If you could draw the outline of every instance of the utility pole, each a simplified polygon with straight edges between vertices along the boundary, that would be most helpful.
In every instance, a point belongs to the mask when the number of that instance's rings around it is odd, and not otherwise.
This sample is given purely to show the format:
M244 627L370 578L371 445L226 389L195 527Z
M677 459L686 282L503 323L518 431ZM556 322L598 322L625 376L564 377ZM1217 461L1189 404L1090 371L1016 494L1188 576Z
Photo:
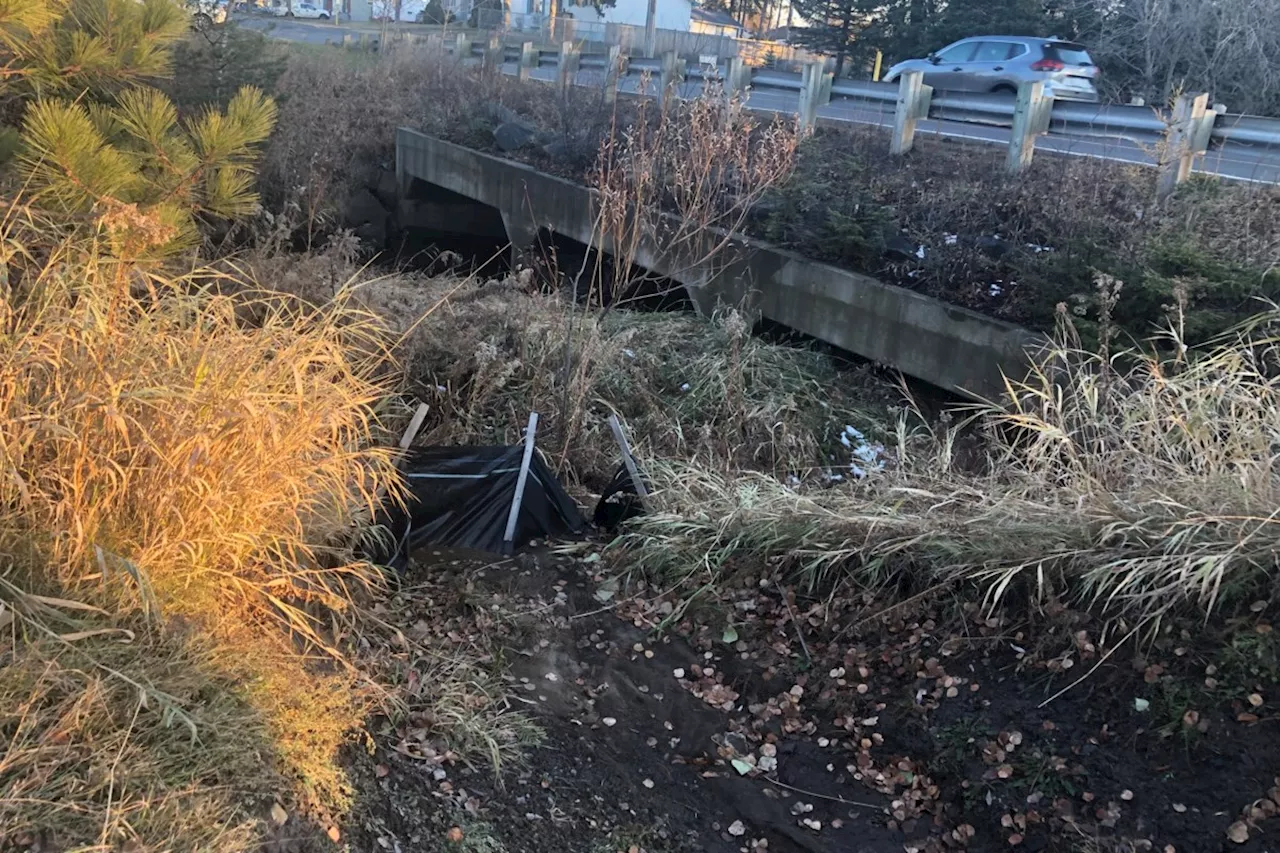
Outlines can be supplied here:
M657 0L648 0L647 12L645 30L645 54L646 58L653 58L656 53L656 10Z

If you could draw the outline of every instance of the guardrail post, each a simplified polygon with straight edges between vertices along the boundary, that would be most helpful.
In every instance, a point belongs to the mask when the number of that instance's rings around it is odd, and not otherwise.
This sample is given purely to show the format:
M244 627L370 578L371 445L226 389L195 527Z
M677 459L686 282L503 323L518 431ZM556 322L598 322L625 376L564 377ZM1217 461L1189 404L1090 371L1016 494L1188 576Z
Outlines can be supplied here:
M1162 199L1172 194L1178 185L1186 180L1190 175L1196 153L1196 136L1205 120L1208 103L1208 94L1179 96L1175 103L1171 122L1166 133L1165 142L1166 151L1161 159L1160 172L1157 188L1157 196Z
M565 90L573 84L579 67L580 55L580 49L575 43L567 41L561 43L558 65L558 83L561 89Z
M684 73L684 62L675 51L669 51L662 54L660 70L660 90L659 95L664 104L671 88L678 85L683 81Z
M1008 171L1015 174L1025 170L1032 162L1036 138L1047 131L1052 108L1053 98L1045 94L1043 81L1024 82L1020 85L1015 108L1007 164Z
M342 46L348 50L354 49L356 45L356 36L350 32L343 35Z
M607 103L612 103L616 100L620 75L625 75L624 67L627 61L627 57L623 55L621 45L614 45L609 47L606 59L606 71L604 83L604 98Z
M520 58L518 62L517 75L519 81L523 82L529 80L532 72L539 65L539 52L532 41L522 43L521 48Z
M741 93L749 80L749 69L741 56L728 57L725 63L724 86L726 98L732 99Z
M485 72L495 72L500 70L503 62L505 50L504 45L500 37L496 36L491 36L486 46L482 62L482 66Z
M443 34L437 33L427 35L427 50L434 52L446 52L444 38Z
M459 33L456 38L454 49L454 58L461 62L468 60L471 54L471 39L464 33Z
M909 71L901 75L895 113L895 120L890 152L894 155L905 154L912 149L918 120L927 117L933 89L923 83L923 71Z
M808 133L812 130L816 122L816 117L822 85L822 74L823 66L819 63L809 63L804 66L802 74L802 85L798 111L800 132Z

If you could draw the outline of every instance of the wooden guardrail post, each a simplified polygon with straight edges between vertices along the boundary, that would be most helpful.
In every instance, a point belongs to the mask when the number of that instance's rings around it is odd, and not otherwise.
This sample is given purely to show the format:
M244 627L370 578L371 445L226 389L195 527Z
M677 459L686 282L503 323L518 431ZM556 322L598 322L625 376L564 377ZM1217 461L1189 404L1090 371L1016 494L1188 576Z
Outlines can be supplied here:
M466 33L459 33L456 38L454 52L454 57L460 62L465 62L471 57L471 39Z
M1157 196L1162 199L1172 195L1176 188L1190 176L1197 150L1197 135L1206 119L1208 104L1208 94L1193 95L1179 95L1174 105L1172 118L1166 133L1157 187ZM1208 134L1204 134L1204 141L1207 148Z
M809 63L804 66L802 73L802 87L800 93L798 112L800 130L806 133L812 131L816 121L816 117L822 85L822 79L823 65L819 63Z
M621 45L614 45L609 47L606 59L606 68L604 84L604 98L607 103L613 103L616 99L618 91L619 79L626 74L627 57L623 54Z
M1007 164L1008 171L1015 174L1025 170L1032 162L1036 138L1047 131L1052 108L1053 98L1045 94L1043 81L1033 81L1020 84L1015 107Z
M495 35L490 37L485 49L482 62L482 67L486 73L500 71L503 63L505 47L501 37Z
M560 49L557 79L561 90L567 90L574 82L580 63L580 49L578 45L570 41L561 42Z
M355 48L357 42L355 34L349 33L344 33L342 43L344 49L351 50Z
M750 70L741 56L728 57L725 63L724 86L726 98L732 99L740 95L749 81Z
M895 113L895 120L890 152L894 155L904 154L912 150L918 120L927 117L932 95L932 87L923 84L923 71L908 71L901 75Z
M537 68L539 63L539 52L534 43L530 41L521 44L521 51L517 69L517 76L519 81L524 82L529 80L533 70Z
M665 103L673 87L679 86L684 77L684 60L678 56L675 51L668 51L662 54L661 59L659 87L659 96L661 101Z

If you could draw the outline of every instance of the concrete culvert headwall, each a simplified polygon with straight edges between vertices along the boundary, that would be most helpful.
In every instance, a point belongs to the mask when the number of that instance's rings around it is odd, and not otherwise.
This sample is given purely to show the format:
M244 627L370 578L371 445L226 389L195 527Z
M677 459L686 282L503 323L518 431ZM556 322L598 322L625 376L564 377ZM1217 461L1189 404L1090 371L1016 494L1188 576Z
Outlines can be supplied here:
M699 313L710 314L720 304L743 307L760 317L783 325L946 390L993 400L1003 392L1005 375L1024 376L1030 352L1043 345L1043 337L1029 330L846 270L812 261L760 241L734 235L717 256L686 264L671 256L653 235L643 235L626 250L630 261L684 286ZM404 198L421 192L422 183L498 212L507 242L518 251L537 243L541 230L607 252L610 248L598 233L591 190L569 181L403 127L397 133L397 180ZM491 216L485 227L494 228Z

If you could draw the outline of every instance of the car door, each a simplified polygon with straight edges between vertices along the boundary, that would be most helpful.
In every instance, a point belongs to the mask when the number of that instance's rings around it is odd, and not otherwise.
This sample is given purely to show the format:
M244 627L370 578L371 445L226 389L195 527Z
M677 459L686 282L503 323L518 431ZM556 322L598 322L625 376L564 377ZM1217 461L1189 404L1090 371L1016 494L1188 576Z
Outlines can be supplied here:
M993 40L979 42L972 58L966 65L966 70L963 75L962 88L967 91L989 92L1005 79L1005 65L1009 58L1017 52L1017 44L1008 41Z
M966 68L980 42L972 40L966 40L951 45L935 54L931 59L932 70L925 70L925 83L935 89L952 90L963 85Z

